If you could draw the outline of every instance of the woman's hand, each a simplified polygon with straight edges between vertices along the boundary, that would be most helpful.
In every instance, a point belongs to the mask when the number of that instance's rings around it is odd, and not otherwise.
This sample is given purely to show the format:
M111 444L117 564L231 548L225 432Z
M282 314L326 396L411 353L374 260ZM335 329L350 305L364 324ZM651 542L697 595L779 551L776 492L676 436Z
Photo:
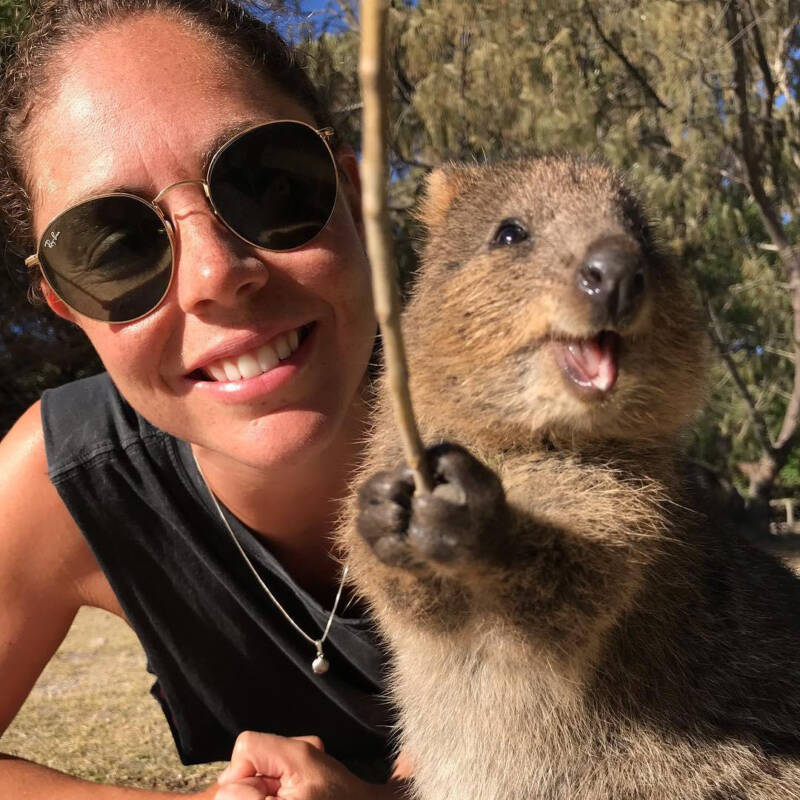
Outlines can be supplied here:
M289 738L263 733L245 732L238 737L229 766L219 777L216 793L210 793L214 800L271 800L276 797L282 800L398 800L405 796L399 784L375 785L361 780L351 773L338 761L325 753L322 741L314 736Z

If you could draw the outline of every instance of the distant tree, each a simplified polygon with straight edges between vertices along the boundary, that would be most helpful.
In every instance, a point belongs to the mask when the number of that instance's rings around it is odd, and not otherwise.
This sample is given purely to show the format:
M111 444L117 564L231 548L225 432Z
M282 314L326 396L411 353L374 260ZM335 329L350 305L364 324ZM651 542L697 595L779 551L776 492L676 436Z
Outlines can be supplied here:
M25 20L30 10L31 4L28 2L14 2L11 0L0 0L0 29L4 36L12 35L18 31Z
M28 277L23 262L28 253L15 252L0 234L0 251L3 256L0 274L0 301L3 311L0 317L0 435L5 432L25 408L37 399L45 389L99 370L100 365L86 339L76 327L65 322L43 308L32 305L27 298ZM0 0L0 69L4 68L13 36L24 23L30 10L30 3Z
M800 413L800 224L800 0L392 0L390 57L394 79L392 205L401 266L413 273L418 229L411 212L427 169L447 159L493 159L521 153L565 150L603 158L628 172L646 199L667 245L697 278L720 360L713 374L709 403L694 429L693 454L739 490L752 508L762 513L773 491L800 493L800 454L797 442ZM25 279L20 257L8 254L0 288L4 310L0 331L0 431L46 387L99 367L79 332L25 301ZM339 111L337 125L346 140L359 147L360 103L357 80L358 13L356 0L332 0L312 14L304 13L302 0L250 4L261 13L282 12L275 22L306 47L312 71ZM25 18L29 4L0 0L0 34L16 29Z
M418 3L393 2L392 61L394 73L394 195L399 233L414 228L405 210L413 204L420 179L428 167L447 159L491 159L532 152L568 151L602 157L628 172L641 189L669 247L696 275L709 316L709 327L721 357L713 376L710 403L695 428L694 454L741 490L751 508L762 514L777 480L783 491L800 491L800 462L796 451L800 405L800 228L797 205L800 189L800 5L794 0L422 0ZM342 110L345 128L357 143L358 99L354 71L358 19L352 2L341 0L328 5L330 31L308 45L316 68Z

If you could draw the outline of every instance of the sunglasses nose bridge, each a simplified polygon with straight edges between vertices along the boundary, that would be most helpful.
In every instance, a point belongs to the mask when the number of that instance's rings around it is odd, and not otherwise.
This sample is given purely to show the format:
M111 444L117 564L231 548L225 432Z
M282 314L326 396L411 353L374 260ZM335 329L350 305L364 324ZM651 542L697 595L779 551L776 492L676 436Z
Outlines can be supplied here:
M210 202L210 187L205 179L185 179L173 183L167 186L158 193L152 200L152 204L160 208L159 204L167 192L179 186L190 185L201 185L206 197Z

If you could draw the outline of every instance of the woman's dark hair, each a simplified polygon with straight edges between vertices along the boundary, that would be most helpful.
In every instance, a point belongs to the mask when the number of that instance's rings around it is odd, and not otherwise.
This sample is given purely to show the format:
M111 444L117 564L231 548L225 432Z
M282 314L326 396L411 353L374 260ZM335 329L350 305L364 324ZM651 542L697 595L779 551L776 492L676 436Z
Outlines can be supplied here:
M24 167L25 134L34 116L37 102L43 102L54 78L49 69L61 48L92 32L130 17L153 12L168 14L209 37L232 59L262 73L287 95L307 109L320 127L331 125L330 113L308 77L296 51L274 29L234 0L42 0L34 3L24 34L9 47L0 78L0 223L3 237L13 251L30 253L34 250L28 182ZM39 276L30 274L32 295L37 293ZM249 8L256 9L259 3L248 3Z

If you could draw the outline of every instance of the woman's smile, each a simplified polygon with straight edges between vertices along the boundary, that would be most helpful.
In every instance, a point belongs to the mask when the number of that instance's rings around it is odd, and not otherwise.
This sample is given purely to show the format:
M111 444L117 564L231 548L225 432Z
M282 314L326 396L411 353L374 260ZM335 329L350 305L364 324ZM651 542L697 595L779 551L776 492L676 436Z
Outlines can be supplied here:
M314 357L316 323L311 323L290 330L271 338L264 344L257 343L262 337L250 337L251 341L246 340L228 345L221 349L230 349L230 355L215 358L187 374L184 378L190 392L202 392L224 403L266 403L272 405L270 401L274 398L291 394L290 384L301 379L302 374Z

